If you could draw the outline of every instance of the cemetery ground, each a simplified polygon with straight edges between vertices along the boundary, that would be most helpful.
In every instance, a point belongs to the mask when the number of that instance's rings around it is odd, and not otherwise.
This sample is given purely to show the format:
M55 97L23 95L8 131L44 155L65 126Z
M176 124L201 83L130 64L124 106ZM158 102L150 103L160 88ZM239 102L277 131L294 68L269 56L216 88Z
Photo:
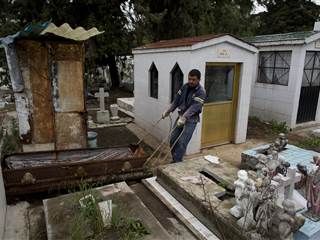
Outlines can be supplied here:
M217 156L225 162L226 166L221 174L228 179L232 173L231 181L235 180L237 171L240 166L241 160L241 153L246 150L271 142L277 137L280 132L287 132L290 144L298 145L311 150L320 151L320 141L310 135L311 129L317 128L315 126L305 129L301 129L290 131L284 124L273 122L269 123L263 122L256 118L250 118L248 126L248 135L246 143L234 145L230 144L218 146L203 150L201 153L190 155L185 158L186 164L181 165L181 173L192 165L192 160L198 160L207 155L213 155ZM8 207L7 216L8 219L19 219L14 225L15 227L8 230L15 236L20 236L24 240L24 235L28 232L30 240L43 240L47 239L47 234L44 209L42 200L55 197L53 201L46 201L47 207L52 208L50 212L57 212L57 214L67 211L64 207L65 200L61 200L65 194L73 193L80 189L66 189L68 190L54 191L48 194L37 194L15 199L10 199L10 203L15 205ZM166 235L162 230L163 226L173 239L196 239L179 219L154 195L140 182L126 182L132 190L141 200L134 201L135 206L143 212L149 210L152 214L162 226L152 228L159 228L160 234ZM125 145L138 142L147 133L132 122L125 125L112 127L106 127L90 129L98 133L97 147L107 147ZM64 215L53 218L53 225L57 227L57 218L65 218L66 226L60 225L52 232L56 234L65 233L72 225L72 220L68 219L68 214L62 214ZM131 94L120 89L110 92L110 97L105 100L106 109L120 97L131 97ZM142 144L146 153L150 155L160 142L149 135ZM95 120L95 114L99 107L99 102L93 99L88 101L87 109L90 116ZM169 167L163 170L175 177L173 169ZM5 114L15 115L11 112L2 112L1 122ZM186 193L198 190L186 187ZM215 186L214 191L217 192L222 191L221 187ZM119 117L126 117L124 113L119 112ZM58 239L60 235L56 235L51 239ZM230 207L228 200L225 207ZM111 234L111 240L114 236L110 232L105 234ZM163 164L168 162L158 162L159 165ZM206 165L206 163L200 161L201 165ZM132 192L129 195L134 198ZM120 197L121 201L127 201ZM76 230L73 234L78 234ZM141 229L142 233L146 230ZM124 221L127 224L128 219ZM200 197L197 201L201 201ZM150 217L148 213L145 214Z

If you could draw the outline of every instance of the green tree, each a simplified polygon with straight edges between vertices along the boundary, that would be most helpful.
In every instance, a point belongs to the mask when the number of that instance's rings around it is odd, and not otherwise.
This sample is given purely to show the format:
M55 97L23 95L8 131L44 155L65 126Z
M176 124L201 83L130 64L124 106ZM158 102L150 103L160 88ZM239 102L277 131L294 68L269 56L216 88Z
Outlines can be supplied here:
M177 38L216 33L231 33L239 35L250 35L253 31L251 18L250 14L253 8L253 0L226 0L222 1L210 0L178 0L174 1L166 0L137 0L133 1L135 6L143 5L145 10L147 9L148 14L144 14L145 18L141 19L148 25L144 25L145 32L147 31L151 37L152 41Z
M109 65L110 73L113 87L119 86L119 78L116 63L115 56L130 53L133 41L133 33L126 28L128 21L120 6L125 3L125 0L113 0L109 1L99 0L74 0L70 1L62 0L49 0L45 1L41 0L1 0L2 9L0 15L0 37L16 32L31 22L41 22L50 20L58 25L67 22L74 28L80 26L87 28L95 27L106 32L89 41L90 56L89 67L94 68L101 65Z
M312 30L314 22L318 20L320 12L320 7L311 0L260 0L258 2L262 5L266 7L267 11L263 12L258 15L260 19L260 25L257 30L259 34L283 33L288 32L305 31Z

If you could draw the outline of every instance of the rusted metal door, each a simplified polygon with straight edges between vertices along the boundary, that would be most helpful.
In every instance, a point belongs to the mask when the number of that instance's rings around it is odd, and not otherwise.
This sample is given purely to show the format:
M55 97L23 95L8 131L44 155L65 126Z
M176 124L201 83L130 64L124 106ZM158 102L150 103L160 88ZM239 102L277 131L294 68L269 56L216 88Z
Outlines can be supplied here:
M32 138L31 140L33 144L54 143L54 112L52 102L51 83L48 74L48 52L45 44L42 42L31 40L22 40L17 43L17 45L20 62L24 62L25 73L23 75L27 90L31 92L27 93L29 96L29 102L31 102L30 110L31 110L32 117L29 121L31 126L32 133L31 134Z
M50 43L49 49L50 55L50 59L49 63L51 70L51 77L53 89L53 97L55 112L55 121L56 149L59 150L77 148L83 148L87 147L86 132L86 126L84 114L85 112L84 85L83 74L83 44L59 43Z

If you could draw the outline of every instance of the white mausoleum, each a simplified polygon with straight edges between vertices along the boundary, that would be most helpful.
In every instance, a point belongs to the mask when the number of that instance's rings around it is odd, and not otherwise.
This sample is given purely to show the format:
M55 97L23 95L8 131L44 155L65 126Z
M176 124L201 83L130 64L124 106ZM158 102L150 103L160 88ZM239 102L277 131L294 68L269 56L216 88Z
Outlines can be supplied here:
M258 50L255 46L228 34L221 35L210 35L181 39L161 41L142 46L133 50L134 58L134 79L135 83L134 90L135 100L134 113L136 123L160 140L167 136L170 130L170 119L165 119L155 126L154 125L161 117L162 112L168 108L177 91L188 78L188 72L192 69L198 69L201 73L201 83L207 91L207 97L200 120L187 149L187 154L199 152L201 148L232 142L239 143L246 141L247 126L249 107L253 78L256 72L257 54ZM178 116L175 114L173 120Z
M281 34L265 35L245 39L259 48L259 55L257 65L258 65L254 81L251 99L251 104L250 115L259 117L264 120L274 120L280 122L286 122L289 127L294 128L300 124L316 122L320 121L319 95L320 85L320 23L316 23L313 31L303 32L297 32Z

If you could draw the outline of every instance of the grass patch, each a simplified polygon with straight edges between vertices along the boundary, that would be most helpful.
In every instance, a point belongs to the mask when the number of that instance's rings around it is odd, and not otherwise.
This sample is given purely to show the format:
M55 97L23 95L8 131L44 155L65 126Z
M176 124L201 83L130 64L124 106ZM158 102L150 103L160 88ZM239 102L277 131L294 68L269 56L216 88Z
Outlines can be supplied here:
M86 239L95 240L109 239L130 240L137 240L142 239L144 235L150 234L149 230L145 227L140 219L137 219L126 216L126 214L122 213L120 207L113 207L112 212L111 222L110 226L105 227L103 221L101 213L99 207L98 203L104 199L98 197L97 192L84 182L79 183L79 189L81 190L81 194L79 194L78 200L90 194L94 197L92 198L87 198L85 202L85 207L77 207L75 215L72 222L71 231L71 239L74 240L88 240ZM107 236L112 236L112 238L106 237Z
M262 122L258 117L254 116L250 116L249 119L250 122L255 123L262 123Z
M141 220L123 216L121 214L118 210L114 209L111 222L112 226L112 229L118 233L120 239L123 240L137 240L150 233L151 232L147 229L145 227L142 223Z
M316 148L320 147L320 138L307 138L309 139L305 139L300 141L296 144L298 147L305 148Z
M278 122L273 120L270 122L272 131L276 133L283 133L287 134L289 132L289 128L286 123L287 122Z

